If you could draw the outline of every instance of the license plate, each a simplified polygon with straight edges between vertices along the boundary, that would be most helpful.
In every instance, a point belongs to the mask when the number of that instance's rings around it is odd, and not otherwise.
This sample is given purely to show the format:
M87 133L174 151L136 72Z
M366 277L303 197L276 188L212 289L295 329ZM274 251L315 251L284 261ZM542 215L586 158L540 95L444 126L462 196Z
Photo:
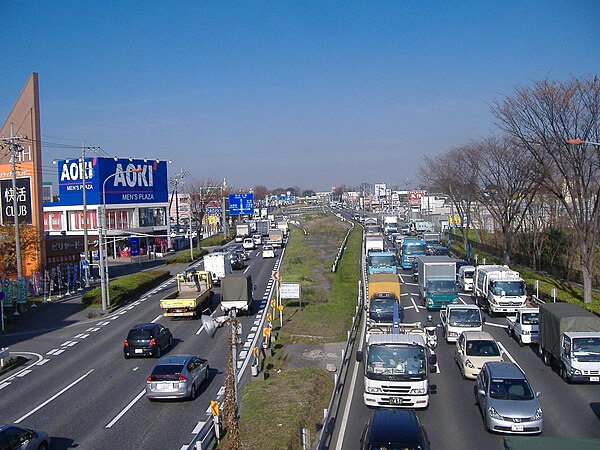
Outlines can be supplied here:
M390 397L389 400L390 405L401 405L403 402L402 398L400 397Z
M160 383L158 383L157 388L157 389L164 390L171 389L172 387L172 383L164 382Z
M141 349L135 349L135 353L138 354L144 353L143 352L143 350Z
M593 382L600 382L600 377L598 376L592 376L591 378L590 376L590 381Z
M516 432L522 432L524 430L524 426L521 424L513 424L511 427L511 431Z

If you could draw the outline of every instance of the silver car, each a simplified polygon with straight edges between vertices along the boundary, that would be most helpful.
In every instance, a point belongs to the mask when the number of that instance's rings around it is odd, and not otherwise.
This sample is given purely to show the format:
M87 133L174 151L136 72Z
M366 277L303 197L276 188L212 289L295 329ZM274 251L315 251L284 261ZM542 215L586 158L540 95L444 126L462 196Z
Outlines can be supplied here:
M539 394L534 392L522 370L513 362L486 362L478 375L474 389L475 402L478 404L483 416L485 426L488 431L503 433L528 434L538 434L542 432L543 424L543 417L542 410L537 398Z
M149 400L162 399L170 399L185 398L194 399L197 394L199 386L209 378L209 366L208 361L197 356L191 355L175 355L171 356L166 356L160 359L147 380L146 389L146 395Z
M10 424L0 424L0 449L14 450L47 450L49 447L50 439L47 433L44 431L29 429Z

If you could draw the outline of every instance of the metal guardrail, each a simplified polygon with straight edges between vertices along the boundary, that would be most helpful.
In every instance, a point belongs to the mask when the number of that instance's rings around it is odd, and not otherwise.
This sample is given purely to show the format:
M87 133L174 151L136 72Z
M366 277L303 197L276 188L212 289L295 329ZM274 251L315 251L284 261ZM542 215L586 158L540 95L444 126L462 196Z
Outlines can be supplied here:
M355 226L354 222L350 221L349 221L342 216L338 214L335 214L343 221L347 221L351 223L351 227L348 231L338 250L337 254L332 267L331 272L335 273L337 269L337 267L345 249L348 238L350 234L353 230Z

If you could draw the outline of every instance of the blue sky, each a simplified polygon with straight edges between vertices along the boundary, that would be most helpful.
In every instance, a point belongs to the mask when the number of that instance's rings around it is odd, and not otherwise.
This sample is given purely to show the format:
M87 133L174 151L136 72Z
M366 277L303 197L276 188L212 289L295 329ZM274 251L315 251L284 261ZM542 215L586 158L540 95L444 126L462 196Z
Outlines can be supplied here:
M393 185L416 187L424 155L433 156L451 148L497 132L488 107L494 100L513 93L514 87L544 78L563 81L597 75L600 64L600 1L382 1L378 2L290 1L215 2L197 1L5 1L0 4L3 63L0 72L0 122L4 121L31 72L39 72L45 179L52 180L52 159L77 157L80 144L101 147L107 155L171 159L170 172L189 171L189 182L227 179L229 185L242 189L262 184L270 188L298 186L304 189L328 190L331 186L383 182Z

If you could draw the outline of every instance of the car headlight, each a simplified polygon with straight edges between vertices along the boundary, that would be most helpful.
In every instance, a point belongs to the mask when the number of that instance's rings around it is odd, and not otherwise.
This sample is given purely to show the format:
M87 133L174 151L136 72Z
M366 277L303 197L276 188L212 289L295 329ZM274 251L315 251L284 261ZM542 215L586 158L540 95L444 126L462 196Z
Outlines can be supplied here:
M538 408L535 414L531 418L531 420L535 421L537 420L541 420L543 416L543 414L541 408Z
M502 420L503 418L496 410L494 407L489 407L488 412L489 416L492 418Z
M367 387L366 391L369 393L382 393L382 389L379 387Z
M448 331L447 334L449 336L458 336L458 333L454 331Z
M574 368L571 369L573 375L582 375L582 374L581 370Z
M522 330L521 334L524 335L529 335L530 333L530 331L528 330Z
M426 393L426 389L424 388L414 388L410 390L410 394L418 395L422 395Z
M465 361L465 365L469 368L472 369L476 368L475 367L472 362L468 359Z
M426 303L428 304L432 304L433 302L434 301L430 298L426 298Z

